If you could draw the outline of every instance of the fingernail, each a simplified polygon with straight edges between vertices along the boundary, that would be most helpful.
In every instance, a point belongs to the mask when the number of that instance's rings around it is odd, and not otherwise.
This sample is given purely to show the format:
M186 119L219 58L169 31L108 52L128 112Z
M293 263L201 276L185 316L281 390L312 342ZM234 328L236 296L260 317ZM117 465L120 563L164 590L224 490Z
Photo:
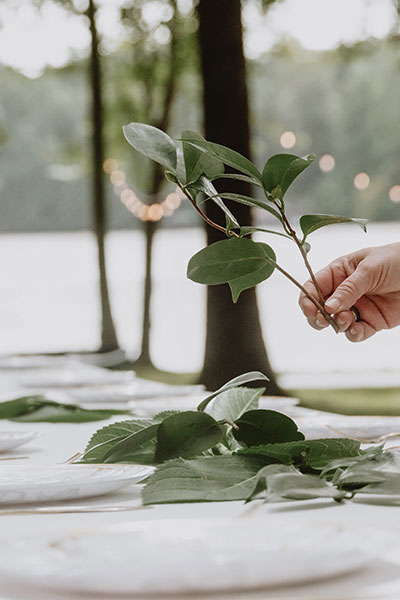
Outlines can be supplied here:
M340 300L339 300L335 298L330 298L325 304L325 308L329 311L330 311L334 312L338 310L340 306Z
M356 330L353 328L351 328L350 331L349 331L352 336L356 336L357 334L357 330Z
M337 324L340 326L342 326L346 325L346 321L344 319L340 318L337 319Z
M319 314L316 318L316 324L320 327L324 327L326 326L326 322L324 318L320 315Z

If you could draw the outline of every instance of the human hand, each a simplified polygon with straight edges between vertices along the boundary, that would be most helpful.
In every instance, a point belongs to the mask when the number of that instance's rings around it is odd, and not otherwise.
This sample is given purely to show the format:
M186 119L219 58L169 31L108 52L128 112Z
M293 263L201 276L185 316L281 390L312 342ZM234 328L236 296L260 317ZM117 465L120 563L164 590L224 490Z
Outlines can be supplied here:
M340 331L352 342L364 341L382 329L390 329L400 324L400 242L388 245L363 249L337 259L316 274L316 279L323 295L326 300L325 307L328 312L333 315ZM299 300L300 307L312 327L319 330L328 326L328 322L305 295L301 292ZM318 293L310 279L303 286L318 301ZM351 307L356 307L360 315L360 321L356 321Z

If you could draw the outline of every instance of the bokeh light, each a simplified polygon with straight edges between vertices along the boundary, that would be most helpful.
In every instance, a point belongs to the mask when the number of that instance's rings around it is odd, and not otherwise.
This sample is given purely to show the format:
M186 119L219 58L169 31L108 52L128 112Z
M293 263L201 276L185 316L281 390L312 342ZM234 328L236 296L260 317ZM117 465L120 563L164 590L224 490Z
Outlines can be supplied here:
M286 131L281 135L280 139L280 143L283 148L288 149L289 149L295 146L296 142L296 136L294 132L290 131Z
M110 175L113 171L118 169L118 164L116 160L112 158L106 158L103 163L103 169L106 173Z
M357 190L362 191L367 189L370 183L370 178L367 173L363 172L359 172L354 178L354 186L355 186Z
M122 186L126 181L126 177L124 172L120 170L116 169L111 172L110 177L111 183L112 183L116 186Z
M390 200L394 203L400 203L400 185L395 185L390 189L389 194Z
M325 154L320 158L319 162L319 166L322 172L330 172L334 169L335 165L335 160L333 156L329 154Z

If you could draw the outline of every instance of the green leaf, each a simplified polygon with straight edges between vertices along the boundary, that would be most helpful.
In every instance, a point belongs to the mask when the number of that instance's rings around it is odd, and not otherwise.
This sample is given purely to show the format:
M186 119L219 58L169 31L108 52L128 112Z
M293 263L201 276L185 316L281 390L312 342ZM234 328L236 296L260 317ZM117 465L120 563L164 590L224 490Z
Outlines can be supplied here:
M189 279L198 283L213 285L228 283L231 289L234 303L242 291L254 286L268 278L274 270L274 266L270 262L271 258L275 263L275 255L271 247L265 244L254 242L246 238L230 238L210 245L196 253L189 261L187 275Z
M286 234L273 230L250 226L243 226L241 227L240 228L240 236L243 237L251 234L255 232L262 232L276 235L287 238L287 239L291 240L292 238Z
M142 419L135 419L112 424L102 428L93 434L87 445L84 455L79 462L88 463L104 463L106 456L112 448L124 440L137 433L145 430L155 425L154 420ZM156 447L156 441L154 436L140 446L126 452L123 456L119 458L118 462L122 462L144 464L153 464Z
M122 461L127 455L128 457L145 443L155 438L160 424L156 423L131 434L123 439L115 443L115 445L107 451L103 458L103 463L117 462Z
M360 448L360 443L349 439L324 439L299 441L261 445L243 449L237 452L241 455L256 455L267 458L272 462L279 462L288 465L292 465L304 468L322 469L333 460L342 458L348 460L359 456L364 453Z
M233 388L220 393L214 400L211 406L209 407L208 412L217 421L226 419L231 422L235 421L247 411L251 409L257 409L259 405L259 397L265 392L265 388L250 388L242 387L240 388Z
M294 467L281 464L272 464L264 467L258 472L253 490L246 499L246 503L252 501L258 497L267 490L267 482L268 476L279 473L297 472Z
M157 436L157 448L155 458L156 462L160 462L178 457L186 458L193 457L214 446L219 443L222 437L222 430L219 424L209 415L203 412L193 411L185 411L178 414L172 415L163 420L158 429Z
M262 187L261 183L257 180L256 180L252 177L246 175L235 173L219 173L212 178L213 181L217 179L230 179L242 181L259 187Z
M280 185L281 189L282 197L285 195L287 190L292 183L297 177L300 174L308 167L309 167L316 158L314 154L307 155L309 156L298 158L290 163L284 174Z
M184 130L181 135L186 175L186 182L192 182L197 181L201 175L205 175L208 179L212 179L217 175L223 173L224 169L223 163L214 157L197 148L193 144L185 143L185 139L205 141L203 137L194 131Z
M282 218L278 212L271 206L267 203L261 200L248 196L241 194L233 193L229 193L228 192L219 194L220 197L225 199L230 200L237 202L241 204L250 206L254 208L259 208L268 212L278 219L280 221L282 221Z
M256 381L269 381L265 374L258 371L251 371L238 376L230 380L222 386L219 389L208 396L198 405L197 410L201 412L205 410L209 403L220 394L225 391L242 385Z
M124 135L130 145L142 154L160 164L170 171L176 172L177 162L177 148L173 140L165 133L159 129L150 125L133 122L123 127Z
M341 216L320 214L312 214L310 215L303 215L300 219L300 226L304 235L303 242L309 234L319 229L328 225L352 222L358 224L365 232L367 231L366 227L367 219L355 218L349 218Z
M269 278L272 274L275 268L275 264L271 264L270 259L275 263L276 261L276 256L273 250L269 245L260 242L256 242L257 244L263 251L267 260L262 269L260 269L244 275L228 282L232 295L233 302L236 303L242 291L253 287ZM244 237L239 239L245 239Z
M203 457L193 460L175 459L158 466L154 474L150 476L143 492L143 501L145 505L151 504L185 502L222 501L245 500L253 489L257 473L264 463L259 459L253 457L231 456L217 456Z
M269 158L264 167L262 175L262 182L264 189L275 197L283 198L288 188L298 175L314 161L316 155L309 155L303 158L290 154L278 154Z
M259 410L251 410L245 413L238 419L234 423L240 428L232 432L236 440L243 442L248 446L257 446L265 444L287 442L300 440L304 440L304 435L299 431L295 422L284 414L271 410L257 409Z
M266 480L267 494L266 501L276 501L281 499L300 500L306 500L320 498L331 498L339 501L345 498L347 495L345 491L339 490L331 484L315 475L303 474L299 472L295 473L277 473L269 475Z
M225 164L249 176L257 181L261 181L261 174L255 165L245 157L239 153L229 148L222 145L204 140L194 139L190 140L185 138L185 143L190 143L196 147L206 152L213 157L218 159Z
M8 419L20 422L66 422L75 423L88 422L108 419L114 415L125 414L131 412L127 410L103 409L90 410L79 407L81 406L70 404L64 404L52 401L41 395L30 396L22 397L0 403L0 419Z
M216 204L225 214L228 218L232 226L236 228L240 226L234 215L232 213L227 207L224 203L217 191L209 179L208 180L205 176L201 176L195 185L196 189L202 192Z

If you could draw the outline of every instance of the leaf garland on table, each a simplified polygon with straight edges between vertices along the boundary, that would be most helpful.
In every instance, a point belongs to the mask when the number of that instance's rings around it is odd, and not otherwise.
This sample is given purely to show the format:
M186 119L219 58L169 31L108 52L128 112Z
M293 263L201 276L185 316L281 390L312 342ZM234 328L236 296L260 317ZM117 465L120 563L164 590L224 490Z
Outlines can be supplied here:
M49 400L45 396L39 395L21 397L8 401L0 402L0 419L6 419L19 422L58 422L81 423L108 419L112 416L126 414L130 412L129 410L101 409L89 410L73 404L64 404Z
M234 378L201 402L196 411L164 411L149 419L134 419L108 425L95 432L88 444L80 463L132 463L156 465L156 470L148 479L143 490L143 504L263 499L266 502L315 499L320 498L341 502L360 495L366 500L370 494L373 501L400 503L400 454L395 451L385 451L380 446L362 450L358 441L342 438L306 440L292 419L276 411L259 409L259 398L266 389L245 387L249 382L265 380L265 376L258 372L251 372Z

